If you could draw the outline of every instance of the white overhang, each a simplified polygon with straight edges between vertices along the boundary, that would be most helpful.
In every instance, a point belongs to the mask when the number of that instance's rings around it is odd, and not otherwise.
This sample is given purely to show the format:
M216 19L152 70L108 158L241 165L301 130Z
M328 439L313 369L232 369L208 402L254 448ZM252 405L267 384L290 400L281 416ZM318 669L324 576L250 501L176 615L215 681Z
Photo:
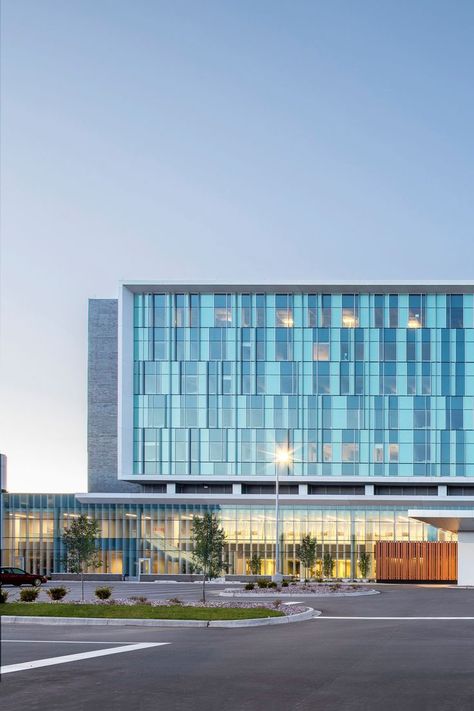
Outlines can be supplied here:
M433 509L408 509L408 517L444 530L457 533L462 532L474 532L474 507L472 510L448 509L443 509L439 510Z
M274 505L275 497L274 493L260 494L243 494L167 493L95 493L78 493L74 496L80 503L89 504L139 504L150 505L165 504L169 505L196 504L208 504L226 506ZM439 503L439 497L433 496L401 496L339 495L279 494L280 505L291 505L296 507L315 506L321 507L338 505L343 506L359 507L363 509L385 507L406 509L411 506L423 504L427 506ZM434 509L420 509L418 513L430 515ZM442 497L444 502L448 497Z

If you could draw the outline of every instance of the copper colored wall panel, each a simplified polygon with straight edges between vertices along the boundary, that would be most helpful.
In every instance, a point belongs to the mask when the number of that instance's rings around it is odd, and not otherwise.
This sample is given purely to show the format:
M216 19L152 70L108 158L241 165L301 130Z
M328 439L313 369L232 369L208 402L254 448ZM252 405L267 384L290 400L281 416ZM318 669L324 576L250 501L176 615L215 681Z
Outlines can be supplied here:
M377 581L412 581L453 582L457 580L457 542L406 542L385 541L376 543L375 552Z

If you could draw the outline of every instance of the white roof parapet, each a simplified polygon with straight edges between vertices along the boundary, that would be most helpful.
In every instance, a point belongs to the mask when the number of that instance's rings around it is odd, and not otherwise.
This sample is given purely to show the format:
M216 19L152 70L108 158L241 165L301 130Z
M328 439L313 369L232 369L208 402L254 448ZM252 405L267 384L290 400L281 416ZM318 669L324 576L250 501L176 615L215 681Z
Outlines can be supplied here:
M231 281L198 281L184 280L156 281L126 280L120 282L120 286L134 293L146 293L155 291L159 289L162 293L190 292L201 293L224 292L232 293L236 292L268 293L282 291L290 292L347 293L474 293L474 280L462 280L427 280L415 281L399 280L377 281L337 281L315 282L303 281L247 283L242 283Z

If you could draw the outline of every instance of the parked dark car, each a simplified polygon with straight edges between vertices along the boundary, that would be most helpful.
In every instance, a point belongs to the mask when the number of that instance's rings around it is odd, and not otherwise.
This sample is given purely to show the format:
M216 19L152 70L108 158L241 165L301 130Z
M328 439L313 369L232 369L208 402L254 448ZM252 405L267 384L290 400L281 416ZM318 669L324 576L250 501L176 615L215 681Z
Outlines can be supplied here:
M38 587L43 583L47 583L47 577L37 574L31 574L19 568L7 567L0 567L0 585L12 585L16 586L27 585L31 585Z

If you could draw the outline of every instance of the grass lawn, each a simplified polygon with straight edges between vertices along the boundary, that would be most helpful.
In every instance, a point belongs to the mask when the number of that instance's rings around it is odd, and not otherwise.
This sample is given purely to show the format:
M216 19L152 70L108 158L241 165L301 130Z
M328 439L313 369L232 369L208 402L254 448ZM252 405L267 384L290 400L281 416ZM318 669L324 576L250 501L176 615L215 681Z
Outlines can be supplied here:
M0 605L0 615L72 617L147 619L215 620L229 620L250 619L270 617L278 617L284 614L280 611L264 608L207 608L175 605L168 607L164 606L136 605L131 606L111 605L79 605L71 603L52 604L48 603L27 603L13 602Z

